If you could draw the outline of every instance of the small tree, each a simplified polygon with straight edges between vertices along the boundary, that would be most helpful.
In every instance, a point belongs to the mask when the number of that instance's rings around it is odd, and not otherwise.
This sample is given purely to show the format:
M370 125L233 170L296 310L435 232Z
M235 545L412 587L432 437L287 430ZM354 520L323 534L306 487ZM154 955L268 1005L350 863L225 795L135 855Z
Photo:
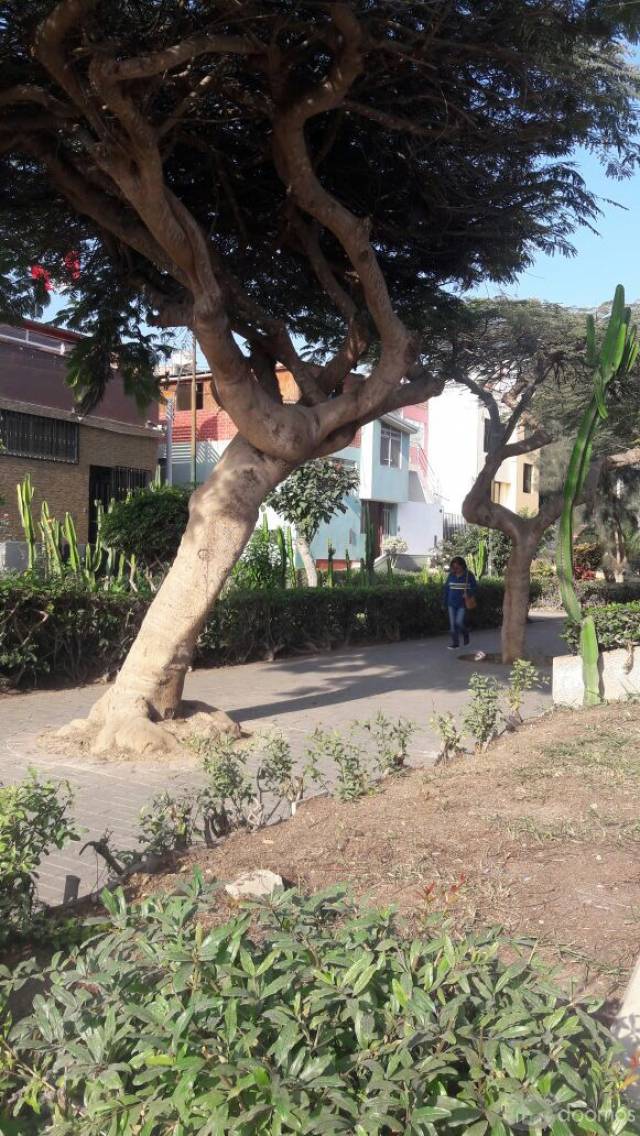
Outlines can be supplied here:
M309 587L316 587L318 582L316 566L310 546L322 522L328 523L335 514L346 512L345 497L354 492L359 486L359 475L356 469L337 460L319 459L307 463L296 470L268 497L267 503L291 524L295 526L297 548L303 563Z

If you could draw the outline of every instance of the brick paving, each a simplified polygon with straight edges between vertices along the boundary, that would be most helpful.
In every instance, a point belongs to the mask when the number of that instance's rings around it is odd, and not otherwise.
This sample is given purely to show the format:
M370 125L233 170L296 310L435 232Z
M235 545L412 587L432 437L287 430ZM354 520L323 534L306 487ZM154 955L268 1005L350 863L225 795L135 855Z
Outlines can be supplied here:
M428 722L433 711L459 713L466 700L467 684L474 667L445 649L447 639L439 637L226 668L198 670L188 676L185 695L225 709L252 732L276 726L288 735L295 755L302 755L305 739L317 726L340 729L373 716L380 710L389 717L405 716L419 725L410 750L413 764L424 765L432 761L438 744ZM160 789L177 790L200 783L197 763L101 762L83 757L64 757L38 742L42 732L86 715L105 687L95 685L61 691L41 691L0 697L0 783L20 780L31 766L45 776L69 780L76 793L73 814L86 831L82 842L97 838L110 829L114 848L135 848L140 808ZM79 845L73 844L48 858L40 870L39 893L45 903L61 902L69 877L78 877L79 894L86 894L104 882L107 869L90 848L80 858ZM559 635L563 620L556 615L537 614L528 631L529 650L549 656L566 652ZM550 688L528 694L524 712L533 715L551 707ZM489 631L474 635L472 647L489 652L497 649L497 632ZM484 665L483 672L504 676L508 667Z

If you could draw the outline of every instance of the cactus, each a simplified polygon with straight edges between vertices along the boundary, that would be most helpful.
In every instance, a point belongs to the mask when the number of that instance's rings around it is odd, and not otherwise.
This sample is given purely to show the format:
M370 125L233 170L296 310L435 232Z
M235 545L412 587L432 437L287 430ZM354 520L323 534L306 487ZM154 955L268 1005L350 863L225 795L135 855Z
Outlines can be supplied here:
M334 570L334 558L336 550L330 540L328 543L327 568L327 586L333 588L335 583Z
M276 542L279 554L280 580L280 586L284 589L287 585L287 551L284 532L281 526L276 529Z
M68 548L68 563L72 571L76 574L82 573L82 567L75 526L73 519L70 513L66 512L64 518L62 529Z
M345 551L345 573L346 583L350 584L352 580L352 563L349 551L347 548Z
M295 589L298 585L298 579L296 569L296 559L291 526L287 526L286 533L286 543L287 555L290 577L290 586Z
M39 525L49 574L62 575L64 571L64 564L62 556L61 527L60 522L51 516L46 499L41 506L41 518Z
M557 572L563 604L570 620L580 623L580 650L582 661L585 705L593 705L601 701L598 667L599 650L595 624L592 616L584 614L575 588L573 565L573 517L575 506L583 490L589 470L595 431L599 420L607 418L606 391L611 379L625 374L634 366L639 350L635 326L630 326L630 309L625 307L624 288L620 284L616 290L608 325L600 350L596 347L595 324L592 316L587 316L587 362L594 371L594 394L582 417L570 460L565 481L563 510L560 521L557 557Z
M367 583L372 584L374 580L375 544L375 530L371 518L367 515L365 527L365 543L364 566L364 573Z
M32 506L34 491L31 481L31 475L27 474L21 483L17 485L18 508L28 550L28 570L32 571L36 564L36 545Z

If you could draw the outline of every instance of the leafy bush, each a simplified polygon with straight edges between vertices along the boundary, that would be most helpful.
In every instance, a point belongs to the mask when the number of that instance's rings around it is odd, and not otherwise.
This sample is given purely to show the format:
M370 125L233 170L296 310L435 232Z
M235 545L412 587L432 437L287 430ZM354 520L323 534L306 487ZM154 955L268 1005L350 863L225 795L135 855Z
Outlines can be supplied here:
M497 733L498 723L500 716L500 702L501 690L500 685L495 677L474 673L469 680L469 688L471 695L471 700L464 714L463 723L470 735L475 738L477 748L485 749Z
M174 559L188 520L188 506L191 489L180 486L154 484L134 492L125 500L114 503L102 519L101 536L104 544L122 553L128 558L135 557L139 566L155 571L161 570Z
M582 603L590 606L632 602L640 599L640 580L627 580L623 583L613 583L599 579L576 580L575 586L578 596ZM543 578L537 575L534 579L535 590L533 602L542 606L563 609L557 576Z
M441 585L437 579L424 583L405 582L386 585L286 590L278 588L245 591L233 587L218 601L200 638L195 661L201 664L228 665L294 653L302 649L319 650L369 642L393 641L436 634L447 630L447 619L441 608ZM144 616L149 601L141 596L91 592L76 580L65 578L44 583L31 575L0 579L0 674L6 685L31 687L54 675L56 682L78 683L115 671L125 657ZM496 627L501 625L503 590L501 581L484 580L478 591L477 627Z
M503 961L505 945L492 930L453 940L442 921L430 916L423 937L404 939L388 912L353 913L338 889L307 899L286 891L261 910L255 935L251 911L209 931L197 918L206 898L197 880L185 897L151 898L129 909L121 892L106 898L111 918L101 932L43 974L46 993L35 999L33 1012L7 1033L0 1079L2 1131L63 1136L212 1136L219 1133L261 1136L331 1133L496 1136L584 1132L629 1136L637 1130L620 1097L621 1072L607 1031L593 1015L595 1004L565 997L533 955L531 943L509 944L510 965ZM2 983L6 994L36 970L24 964Z
M503 577L511 549L511 541L509 537L497 530L489 529L474 525L467 525L442 543L439 560L447 567L453 557L457 556L477 558L481 551L481 546L485 546L489 572L497 577Z
M282 585L286 563L283 565L283 553L278 544L275 533L270 532L266 522L255 531L248 543L240 559L233 568L230 581L232 585L242 590L277 588Z
M37 871L42 859L54 848L60 849L69 841L79 839L74 824L66 814L73 797L69 784L40 781L33 772L27 780L6 786L0 786L0 944L5 944L12 936L28 934L33 928Z
M58 682L79 683L114 670L120 665L136 635L147 607L146 598L124 594L91 591L77 578L64 577L44 582L32 574L0 578L0 675L4 683L13 686L35 686L50 675Z
M602 606L590 606L588 610L594 617L599 647L603 651L626 647L630 644L640 644L640 601L631 603L615 603ZM568 643L572 652L576 654L579 652L579 643L580 625L567 621L563 636Z
M522 721L521 710L524 693L531 690L541 682L541 675L537 668L529 661L522 659L516 659L509 674L509 683L506 694L508 704L513 715Z

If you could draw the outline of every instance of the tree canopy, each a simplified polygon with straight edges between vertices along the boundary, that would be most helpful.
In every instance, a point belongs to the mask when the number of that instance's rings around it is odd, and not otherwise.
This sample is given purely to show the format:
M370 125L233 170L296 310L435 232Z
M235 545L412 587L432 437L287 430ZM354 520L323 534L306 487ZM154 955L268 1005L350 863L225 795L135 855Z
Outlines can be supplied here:
M355 492L359 484L358 470L339 461L326 459L318 459L307 463L293 472L267 499L267 503L288 522L295 525L297 533L308 543L312 542L322 522L328 523L335 514L346 512L345 497Z
M321 6L311 0L238 0L234 3L172 0L5 0L0 17L0 299L3 319L34 313L45 298L47 275L67 289L69 324L91 334L72 358L71 377L85 408L102 394L115 352L130 390L149 396L154 343L139 324L193 326L213 371L216 396L252 445L291 462L338 447L358 423L439 389L421 369L416 326L451 303L451 289L484 279L509 280L541 249L568 252L574 225L595 222L598 204L570 161L576 144L601 154L619 176L631 171L637 158L637 75L625 57L625 38L636 36L635 6L605 0L400 0L358 0ZM292 368L303 394L299 408L281 407L274 375L278 360ZM377 362L366 382L349 383L349 372L372 344ZM322 366L299 356L295 335L322 346Z

